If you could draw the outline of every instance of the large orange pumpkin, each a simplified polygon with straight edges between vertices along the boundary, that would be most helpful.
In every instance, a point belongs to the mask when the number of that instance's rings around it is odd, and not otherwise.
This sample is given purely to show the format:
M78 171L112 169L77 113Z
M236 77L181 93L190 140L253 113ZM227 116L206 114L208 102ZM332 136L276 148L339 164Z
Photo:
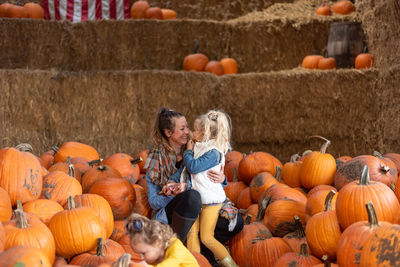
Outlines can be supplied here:
M78 142L70 141L62 144L60 148L59 147L54 157L54 162L56 163L62 161L60 162L65 162L68 155L70 158L77 157L83 157L89 160L90 161L95 160L99 160L100 158L98 153L94 147Z
M13 206L15 206L18 198L23 203L24 203L30 200L39 198L42 190L43 177L42 176L42 168L39 161L36 156L29 152L23 152L13 148L4 148L0 150L0 186L7 191Z
M74 164L71 163L71 158L68 156L65 162L58 162L53 165L50 167L48 169L49 172L60 171L61 171L75 178L79 182L81 182L81 172L78 170L77 169Z
M306 222L314 215L325 210L325 200L327 196L332 189L323 189L317 191L310 195L307 199L305 214L305 220ZM332 210L336 210L336 201L338 194L335 194L332 199ZM335 188L334 190L336 192L337 192Z
M241 192L248 187L246 184L241 181L233 180L235 181L229 182L228 183L228 184L224 189L225 192L227 197L236 205L237 203L238 198Z
M0 220L0 255L4 250L6 238L5 230L3 225Z
M48 257L44 252L37 248L28 246L15 246L0 254L0 267L10 267L21 266L22 263L23 266L36 267L51 267L52 265Z
M238 72L238 66L237 61L233 58L224 58L220 60L220 62L223 68L224 74L237 74Z
M370 181L369 173L369 169L367 165L364 165L361 174L360 181L355 181L343 187L339 192L336 202L336 211L339 222L342 229L345 229L352 224L359 221L364 221L368 219L368 215L365 209L365 204L371 201L374 206L378 220L393 223L397 223L400 215L400 204L394 192L386 185L380 182Z
M240 192L238 197L236 203L237 208L242 209L247 209L249 206L253 204L252 199L250 193L250 189L251 188L247 187Z
M48 228L45 224L38 221L32 222L26 218L24 212L21 210L17 209L13 212L15 212L16 218L4 223L4 227L6 235L5 250L17 246L29 246L37 248L41 250L48 258L51 263L53 263L55 256L55 241L52 234Z
M355 11L355 7L353 3L351 1L347 0L339 0L341 1L337 1L333 6L333 12L344 15L349 14Z
M64 208L57 202L53 200L45 199L38 199L36 200L32 200L27 202L23 204L23 210L26 212L32 213L38 215L39 219L44 223L47 225L54 214L64 210Z
M271 172L274 176L276 171L275 169L275 165L273 160L270 154L263 152L255 152L246 156L240 161L239 166L239 175L238 179L249 185L255 175L262 172Z
M44 9L39 4L31 2L27 2L29 3L24 4L24 7L27 12L28 18L35 19L44 19Z
M140 174L140 170L138 164L140 162L144 160L141 158L134 159L129 155L125 153L116 153L111 155L102 161L102 165L107 165L117 170L121 174L124 179L128 181L132 184L136 183L138 179Z
M183 63L183 69L186 71L195 71L200 72L198 71L203 71L208 62L209 61L207 56L201 53L197 53L199 47L199 43L197 39L195 41L195 47L193 53L185 57Z
M250 266L274 266L278 259L286 253L292 252L289 246L282 238L278 237L271 237L269 238L258 238L253 240L253 244L250 246L247 257L247 261Z
M82 192L87 193L90 189L94 182L103 178L112 177L118 178L122 178L122 177L121 173L117 170L113 168L103 164L98 166L90 168L90 169L86 171L82 178L81 185L82 183Z
M137 1L132 4L130 12L131 16L131 18L136 19L141 19L145 18L146 10L151 7L150 6L147 1L144 1L140 0L142 1Z
M307 250L307 245L306 243L302 243L300 247L300 251L298 252L290 252L286 253L283 255L276 261L274 266L295 266L310 267L320 263L322 263L319 259L309 254Z
M110 237L113 231L114 227L114 220L112 210L109 204L106 199L99 195L95 194L83 194L81 195L76 195L74 198L76 208L77 207L89 207L93 208L105 227L106 233L106 238Z
M238 173L238 169L239 163L244 156L243 153L236 151L232 151L228 152L225 158L225 162L224 173L228 181L233 181L235 175L237 179Z
M355 68L358 69L363 69L370 68L373 66L374 62L374 58L372 54L367 53L363 53L358 55L357 56L355 60Z
M263 193L270 187L275 184L279 183L279 182L281 178L281 169L277 166L276 176L273 176L271 173L267 172L263 172L258 174L251 180L250 185L249 185L251 198L253 203L257 203Z
M121 178L104 178L97 181L93 184L88 193L97 194L105 198L110 205L114 216L115 220L123 219L130 215L132 211L135 204L136 198L135 191L132 186L129 182Z
M320 136L315 136L322 139L326 142L321 146L320 152L314 151L310 153L305 157L301 166L300 173L300 179L301 183L304 188L311 189L316 186L324 184L329 185L333 183L336 170L336 165L335 158L330 154L325 152L330 143L330 141Z
M287 244L291 247L292 251L297 253L301 253L301 247L304 243L306 245L305 248L307 253L311 253L308 245L307 242L304 228L300 219L298 216L294 216L295 231L289 233L284 236L283 238Z
M358 267L360 263L360 256L362 249L367 241L373 234L377 229L383 225L390 225L390 223L384 221L380 222L378 221L373 204L370 202L366 204L368 216L368 221L360 221L352 224L343 232L338 241L337 250L337 262L340 266L347 267Z
M68 258L74 255L82 253L95 248L99 237L105 239L106 232L101 220L96 214L95 210L89 207L81 207L75 208L75 203L72 197L68 197L68 206L67 210L62 211L54 215L49 222L49 228L54 236L56 247L56 251L57 255Z
M336 213L332 208L332 199L336 192L332 190L326 197L325 206L325 211L316 214L308 220L306 227L306 236L307 242L312 252L312 254L320 258L324 255L328 255L329 259L333 260L336 259L337 247L337 243L341 234L341 231Z

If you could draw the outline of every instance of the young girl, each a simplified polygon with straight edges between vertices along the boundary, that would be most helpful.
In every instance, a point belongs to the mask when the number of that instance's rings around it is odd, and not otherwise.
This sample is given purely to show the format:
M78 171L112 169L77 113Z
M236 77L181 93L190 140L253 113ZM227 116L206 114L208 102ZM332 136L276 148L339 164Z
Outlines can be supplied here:
M152 220L138 214L133 213L127 218L125 227L130 236L130 245L135 252L141 255L146 262L153 265L148 266L167 267L173 266L188 267L195 267L199 266L198 262L190 252L175 235L170 226L161 223L156 220Z
M187 149L183 154L183 162L187 170L191 175L192 189L196 190L200 193L202 204L202 209L198 219L194 223L188 235L187 242L187 246L190 251L200 252L199 230L201 242L213 253L223 266L237 266L229 254L224 245L217 241L214 237L214 231L222 204L226 198L222 185L214 182L207 178L206 174L208 170L219 170L223 167L225 160L225 155L231 147L230 142L231 125L229 117L225 112L212 110L207 113L197 118L194 123L193 139L197 141L195 144L193 140L188 141L187 145Z

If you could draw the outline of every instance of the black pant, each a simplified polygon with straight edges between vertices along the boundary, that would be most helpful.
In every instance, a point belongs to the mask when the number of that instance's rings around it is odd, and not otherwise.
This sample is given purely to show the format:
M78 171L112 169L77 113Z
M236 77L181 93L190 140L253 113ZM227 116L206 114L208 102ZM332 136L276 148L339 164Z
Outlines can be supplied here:
M171 200L165 208L169 224L172 222L172 215L174 211L180 215L184 217L192 218L196 218L199 216L201 209L201 199L200 195L197 191L193 190L188 190L178 195ZM215 238L221 243L224 244L243 229L244 224L242 216L238 214L236 226L231 233L228 229L229 221L223 217L219 216L216 226L214 234ZM209 261L213 266L217 265L216 259L211 251L205 246L201 243L201 252Z

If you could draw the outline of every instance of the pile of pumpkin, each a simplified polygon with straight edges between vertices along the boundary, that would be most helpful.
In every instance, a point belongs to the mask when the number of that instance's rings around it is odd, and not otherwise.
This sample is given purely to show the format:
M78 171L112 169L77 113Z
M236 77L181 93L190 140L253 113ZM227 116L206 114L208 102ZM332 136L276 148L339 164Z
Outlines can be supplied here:
M330 142L324 138L325 142L319 151L307 151L301 155L294 155L289 162L283 164L274 156L266 152L255 152L245 155L237 151L231 151L226 155L225 173L229 182L225 189L227 196L236 204L246 221L243 231L229 241L230 253L239 266L315 266L325 261L326 266L379 266L395 266L400 260L398 238L400 234L400 185L398 179L398 171L400 167L400 154L395 153L367 155L335 158L326 151ZM143 150L133 157L124 153L113 154L102 160L94 147L77 142L67 142L35 157L29 145L20 145L15 148L4 148L0 150L0 267L11 266L20 261L27 266L113 266L127 266L142 259L129 246L129 237L123 227L125 218L133 211L149 217L152 212L147 200L144 160L150 151ZM206 259L200 254L195 254L201 266L210 266Z
M76 142L66 142L58 148L54 148L38 156L32 155L32 147L25 144L20 145L15 148L0 148L0 266L14 266L18 262L24 266L36 267L63 266L111 266L142 266L131 264L141 261L140 257L131 249L128 236L124 229L124 219L133 212L149 217L151 212L147 199L142 158L147 158L148 150L141 151L135 159L124 153L115 153L101 161L97 151L91 146ZM201 254L195 256L201 261L207 261Z
M338 0L333 6L333 12L342 15L347 15L355 11L355 7L353 3L351 1L347 0ZM319 6L316 10L316 14L319 15L331 16L332 14L331 7L329 3L324 3L323 5Z
M226 193L243 214L247 223L242 231L230 241L230 252L235 261L241 266L325 266L374 266L397 266L400 261L400 204L400 183L398 179L398 171L400 167L400 154L392 153L382 155L377 152L372 155L361 155L353 158L346 156L335 158L326 151L329 141L324 138L325 142L319 151L307 151L301 155L294 155L289 162L283 164L274 156L265 152L256 152L246 155L236 151L231 152L226 156L225 174L230 181L225 189Z
M167 3L167 7L166 8L162 8L155 6L150 6L148 2L143 0L140 0L133 3L130 11L132 20L133 19L158 19L162 20L175 19L177 18L177 13L173 10L168 8L168 6L170 2Z
M35 2L30 2L25 4L23 5L25 6L16 5L9 3L4 3L0 5L0 17L19 18L43 19L44 19L44 11L40 4L34 3Z
M329 57L325 58L323 56L319 55L308 55L303 59L302 63L302 67L304 68L311 69L318 69L323 70L332 69L336 69L336 61L333 57ZM357 55L355 59L354 65L356 69L367 69L372 67L374 62L374 58L372 54L368 53L362 53Z
M215 74L216 75L237 74L238 72L238 65L235 59L230 57L224 58L219 61L217 59L213 60L209 60L209 59L206 55L202 53L198 53L197 51L199 47L199 43L197 39L195 41L195 45L193 53L188 55L184 58L183 65L183 69L186 71L194 71L199 72L203 71Z

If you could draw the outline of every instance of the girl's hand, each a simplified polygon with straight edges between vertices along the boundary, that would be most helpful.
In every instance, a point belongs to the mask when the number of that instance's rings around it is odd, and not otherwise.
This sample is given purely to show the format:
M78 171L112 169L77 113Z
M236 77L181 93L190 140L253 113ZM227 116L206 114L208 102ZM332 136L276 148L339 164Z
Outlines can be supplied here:
M215 171L211 170L207 172L207 176L212 182L217 183L223 183L225 179L224 168L225 167L221 165L221 167L220 171Z
M190 140L188 140L186 147L187 150L193 150L194 146L194 142L191 138Z

